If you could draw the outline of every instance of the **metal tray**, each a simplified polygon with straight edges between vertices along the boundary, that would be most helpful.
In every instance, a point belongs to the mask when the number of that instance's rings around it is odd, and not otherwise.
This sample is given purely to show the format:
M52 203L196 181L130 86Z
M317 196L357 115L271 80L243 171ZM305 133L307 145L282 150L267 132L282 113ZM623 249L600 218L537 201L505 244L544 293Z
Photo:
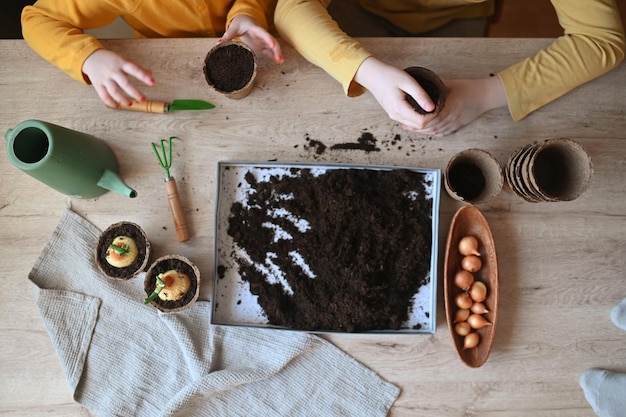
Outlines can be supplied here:
M372 330L363 333L424 333L431 334L436 331L436 316L438 233L439 204L441 183L441 173L440 169L370 165L338 164L323 164L221 161L218 165L215 222L215 246L213 292L211 322L213 324L258 327L265 328L288 329L269 324L264 312L257 302L257 297L250 292L249 284L239 276L235 254L242 254L242 249L237 246L227 232L231 205L235 202L243 202L250 189L243 177L250 171L255 174L259 182L266 180L272 175L277 176L286 175L294 169L308 169L321 173L332 169L409 170L424 174L427 181L427 198L432 200L432 243L429 275L427 284L421 286L418 292L414 295L408 321L403 323L399 330ZM333 333L330 331L316 331L316 333Z

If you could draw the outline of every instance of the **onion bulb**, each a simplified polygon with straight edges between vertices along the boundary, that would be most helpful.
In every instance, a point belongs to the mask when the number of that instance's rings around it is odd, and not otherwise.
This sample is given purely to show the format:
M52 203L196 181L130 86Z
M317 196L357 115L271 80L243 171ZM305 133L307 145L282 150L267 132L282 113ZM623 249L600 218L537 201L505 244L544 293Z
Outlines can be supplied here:
M465 270L472 273L480 270L482 266L482 262L480 258L478 256L472 255L467 255L462 258L461 263L461 267Z
M467 289L474 283L474 279L473 274L463 269L461 269L456 273L454 278L454 282L456 286L462 289Z
M455 325L454 329L456 334L461 335L459 336L464 336L468 335L471 331L471 326L466 322L460 322Z
M471 332L464 337L464 343L463 350L471 349L477 346L480 340L480 335L476 332Z
M464 292L457 294L455 297L455 304L461 309L469 309L473 303L473 302L469 294L468 294Z
M465 322L470 315L470 310L468 309L458 309L455 314L454 323Z
M472 313L479 314L484 314L489 312L484 303L480 302L474 302L471 307L470 309Z
M487 295L487 287L483 282L479 281L475 281L470 288L468 292L472 300L476 302L481 302L485 300Z
M472 314L467 318L467 323L474 329L480 329L484 327L492 325L492 323L491 323L485 319L482 315L478 314Z
M459 241L458 248L459 252L463 255L471 255L480 256L480 252L478 250L478 243L477 239L473 236L465 236Z

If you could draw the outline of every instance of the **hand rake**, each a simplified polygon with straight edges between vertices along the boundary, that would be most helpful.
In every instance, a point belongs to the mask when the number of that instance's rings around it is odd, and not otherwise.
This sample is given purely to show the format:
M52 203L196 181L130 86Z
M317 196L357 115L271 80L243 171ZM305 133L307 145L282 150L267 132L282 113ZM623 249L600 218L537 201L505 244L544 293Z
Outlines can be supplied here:
M170 210L172 214L177 236L179 242L187 241L190 237L187 224L174 177L170 175L170 170L172 163L172 140L177 137L169 137L169 158L166 151L165 146L166 139L161 139L161 155L159 152L155 143L152 144L153 149L158 159L160 166L166 171L165 184Z

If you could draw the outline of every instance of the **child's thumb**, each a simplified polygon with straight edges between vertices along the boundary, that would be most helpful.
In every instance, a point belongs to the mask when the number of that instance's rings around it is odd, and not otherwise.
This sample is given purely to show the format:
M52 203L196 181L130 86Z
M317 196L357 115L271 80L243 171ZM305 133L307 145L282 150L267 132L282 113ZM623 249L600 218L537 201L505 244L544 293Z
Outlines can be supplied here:
M218 43L223 43L223 42L231 40L238 36L238 32L236 28L234 28L234 25L231 25L224 33L220 39L219 38Z

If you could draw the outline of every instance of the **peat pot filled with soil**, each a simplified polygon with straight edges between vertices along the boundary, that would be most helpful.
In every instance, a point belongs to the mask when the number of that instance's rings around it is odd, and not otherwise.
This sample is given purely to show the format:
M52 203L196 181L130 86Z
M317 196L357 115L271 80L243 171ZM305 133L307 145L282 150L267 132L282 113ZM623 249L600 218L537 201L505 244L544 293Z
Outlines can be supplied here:
M145 270L149 260L150 252L150 244L146 236L141 227L131 222L123 221L111 225L101 233L95 251L95 260L97 265L101 272L109 278L114 279L125 280L133 278Z
M417 102L413 97L407 94L406 99L420 115L431 115L433 118L440 112L444 105L446 96L446 88L443 82L437 74L431 70L423 67L414 66L403 69L403 70L413 77L427 93L435 105L435 109L429 112L425 111Z
M178 255L166 255L155 260L146 273L144 284L144 288L147 298L143 301L146 304L150 303L162 312L174 312L184 310L192 306L199 296L200 280L200 276L199 269L188 258Z
M213 47L208 53L205 59L204 66L204 72L205 78L208 84L217 91L233 99L240 99L246 97L251 91L253 87L257 69L257 63L254 51L243 42L233 41L227 41Z

